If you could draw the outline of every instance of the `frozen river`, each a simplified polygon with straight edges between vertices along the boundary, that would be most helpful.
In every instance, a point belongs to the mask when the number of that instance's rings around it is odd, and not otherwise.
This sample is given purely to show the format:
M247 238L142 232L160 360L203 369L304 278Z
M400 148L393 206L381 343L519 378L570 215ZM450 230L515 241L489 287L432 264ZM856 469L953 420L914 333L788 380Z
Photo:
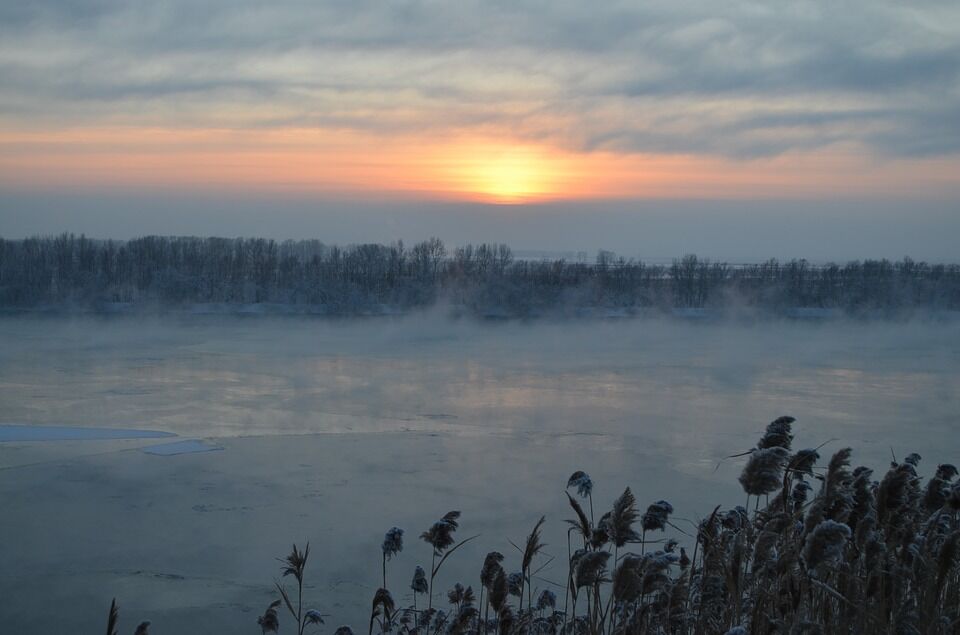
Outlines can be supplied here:
M494 548L516 559L513 548L542 514L548 515L547 552L565 557L566 477L579 468L593 475L598 514L629 484L643 507L661 497L673 502L678 519L697 519L718 504L741 504L737 461L716 462L753 445L767 422L783 413L795 416L798 447L826 444L822 455L851 444L855 461L882 470L892 454L920 453L924 476L940 462L960 462L960 323L769 322L729 324L650 320L480 324L428 316L337 322L305 319L174 317L151 319L0 318L0 622L12 632L100 631L112 596L119 598L124 631L149 618L156 632L259 632L254 619L273 598L271 586L291 542L311 541L308 598L329 617L325 633L346 622L361 630L380 572L380 540L392 524L406 529L406 547L388 569L393 594L406 606L413 567L429 560L429 548L415 537L450 508L463 511L461 537L483 534L452 557L438 583L443 589L458 580L475 585L483 554ZM110 434L23 435L3 425L112 429ZM564 580L561 564L543 570L541 585ZM187 441L185 453L143 448Z

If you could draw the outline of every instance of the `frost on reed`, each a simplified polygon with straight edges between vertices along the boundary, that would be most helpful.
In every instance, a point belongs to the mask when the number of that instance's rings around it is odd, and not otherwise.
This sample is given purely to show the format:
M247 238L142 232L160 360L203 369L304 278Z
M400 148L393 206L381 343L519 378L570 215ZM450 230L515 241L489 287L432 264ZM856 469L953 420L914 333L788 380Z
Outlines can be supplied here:
M670 522L673 506L662 499L651 503L641 515L633 491L628 487L596 523L569 491L566 496L574 518L569 519L566 542L548 555L541 540L543 517L509 556L493 550L482 560L476 585L457 582L436 598L432 588L443 563L467 540L455 542L460 513L451 511L419 536L429 545L430 571L417 565L410 587L400 597L413 599L409 606L399 606L387 587L386 573L373 598L367 634L430 635L594 635L689 634L693 635L927 633L941 635L960 633L960 484L955 466L940 464L925 485L918 474L922 459L914 453L891 465L880 479L867 467L851 468L852 452L848 447L835 452L823 466L817 449L792 450L794 419L782 416L768 426L758 444L747 453L740 482L748 498L748 507L716 508L693 525L692 534ZM300 593L309 550L293 548L281 572L298 580L297 604L278 583L281 596L257 619L263 634L280 632L278 609L285 604L293 618L287 632L326 632L317 611L301 612ZM592 505L593 480L580 470L566 484ZM393 527L383 539L383 562L400 554L403 531ZM115 635L117 612L113 605L107 635ZM648 532L672 532L663 539L648 540ZM433 599L446 598L447 609L434 608ZM333 635L353 635L349 627L340 627ZM427 593L426 609L416 598Z
M386 562L403 550L403 537L404 531L397 527L393 527L386 532L382 545L382 565L383 587L387 587L386 578Z

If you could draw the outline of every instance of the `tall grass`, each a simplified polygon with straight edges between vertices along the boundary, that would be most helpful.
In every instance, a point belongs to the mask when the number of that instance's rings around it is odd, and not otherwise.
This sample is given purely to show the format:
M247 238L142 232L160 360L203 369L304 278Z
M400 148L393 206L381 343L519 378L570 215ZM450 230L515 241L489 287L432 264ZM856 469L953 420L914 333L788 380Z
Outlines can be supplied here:
M460 512L450 512L419 535L430 547L431 569L414 568L412 605L398 608L387 586L386 562L401 552L403 531L394 527L384 536L382 584L372 601L368 633L411 635L513 634L558 635L837 633L960 634L960 485L954 465L940 464L925 484L918 475L919 455L893 461L879 480L868 467L851 467L852 449L840 449L821 466L819 449L793 449L792 417L781 417L769 424L757 445L749 451L739 480L747 497L744 506L714 509L688 531L672 523L673 506L663 499L650 504L642 515L633 492L628 487L596 521L593 515L594 481L583 471L574 472L567 484L567 498L573 518L568 521L565 581L560 587L537 589L540 571L550 564L540 538L545 519L541 517L517 551L519 571L508 573L504 554L490 551L478 569L477 588L457 582L446 594L447 608L434 608L435 584L442 565L468 540L456 541ZM285 603L292 618L287 631L303 635L309 625L321 628L317 611L302 612L303 579L309 548L300 553L295 545L281 572L298 580L297 603L279 583L280 598L257 620L263 632L280 632L279 608ZM668 527L690 544L662 538ZM114 604L108 634L113 635L117 617ZM349 627L340 627L334 635L353 635ZM419 595L427 595L425 606L416 603ZM590 505L587 513L577 497Z

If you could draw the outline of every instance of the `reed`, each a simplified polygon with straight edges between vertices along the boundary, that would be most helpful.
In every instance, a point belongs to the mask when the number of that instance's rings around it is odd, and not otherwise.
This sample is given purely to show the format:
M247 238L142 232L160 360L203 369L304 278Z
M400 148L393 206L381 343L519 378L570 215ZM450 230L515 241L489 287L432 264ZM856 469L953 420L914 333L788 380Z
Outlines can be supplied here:
M769 424L756 446L747 452L740 480L748 505L714 509L688 533L670 523L675 508L665 500L654 501L641 515L633 490L627 488L596 521L592 513L594 482L584 471L575 471L566 484L591 505L589 515L573 495L566 493L574 517L568 521L566 576L562 606L551 589L534 589L540 571L552 562L544 555L541 535L546 519L541 517L517 550L519 571L507 574L504 554L490 551L480 566L477 588L457 581L446 594L448 609L434 607L434 586L442 566L457 549L476 537L455 541L461 513L449 512L419 536L430 546L431 568L416 567L412 582L413 604L398 608L389 589L386 563L401 552L403 531L395 527L385 534L382 550L382 585L374 595L367 633L407 635L627 635L654 634L700 635L882 633L946 635L960 633L960 484L955 466L942 463L924 484L917 471L922 459L916 453L892 462L879 480L867 466L851 467L852 449L839 449L821 466L819 448L792 449L794 418L782 416ZM303 611L303 579L310 548L294 549L283 561L282 574L297 579L296 602L278 581L280 597L257 619L263 633L280 631L278 608L285 604L294 621L289 631L303 635L307 626L323 624L317 610ZM111 608L108 635L116 635L118 615L115 601ZM649 542L648 533L672 530L677 536ZM418 595L429 595L425 609L417 605ZM340 627L334 635L353 635L349 627Z

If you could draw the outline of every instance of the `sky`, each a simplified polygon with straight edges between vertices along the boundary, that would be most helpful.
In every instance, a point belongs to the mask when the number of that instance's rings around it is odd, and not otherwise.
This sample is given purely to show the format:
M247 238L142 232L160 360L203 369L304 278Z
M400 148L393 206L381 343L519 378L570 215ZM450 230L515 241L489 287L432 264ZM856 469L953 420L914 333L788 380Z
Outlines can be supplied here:
M950 237L960 235L960 5L954 0L739 1L551 2L424 2L188 0L44 0L0 5L0 236L12 237L68 231L118 239L149 233L315 237L331 242L411 240L437 235L453 244L497 239L522 249L613 250L632 256L667 257L689 252L745 260L781 255L826 259L911 256L935 260L955 260Z

